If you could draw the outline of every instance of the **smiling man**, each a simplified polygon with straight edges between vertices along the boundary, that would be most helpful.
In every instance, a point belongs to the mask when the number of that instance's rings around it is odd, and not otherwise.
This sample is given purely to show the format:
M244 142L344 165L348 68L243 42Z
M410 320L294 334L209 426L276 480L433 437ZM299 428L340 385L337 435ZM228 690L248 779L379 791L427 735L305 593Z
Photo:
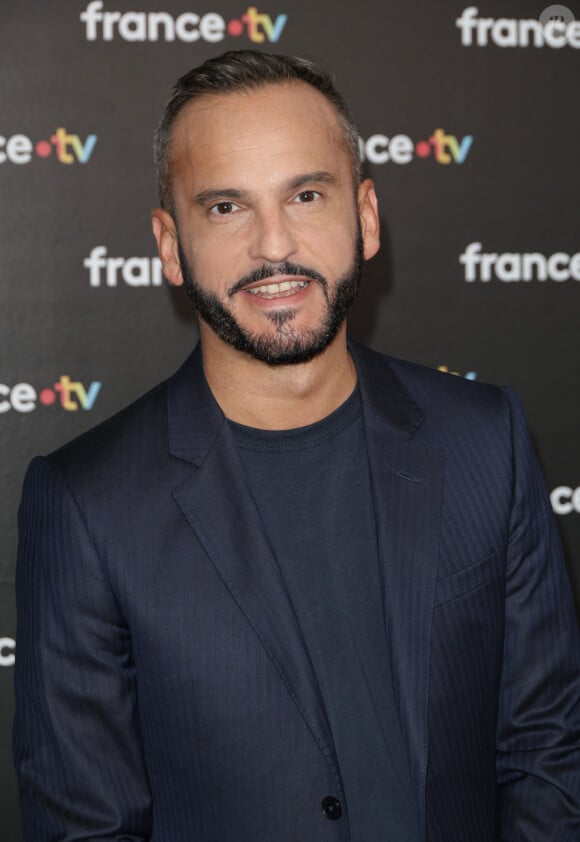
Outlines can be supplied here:
M20 514L15 746L26 842L105 840L112 842L377 842L576 842L580 836L580 646L570 590L550 509L516 398L510 390L469 382L376 354L347 339L345 317L359 287L363 265L380 247L377 201L371 180L361 180L357 128L329 76L310 61L242 50L209 60L177 81L156 135L156 162L162 206L153 212L153 229L167 279L188 292L199 318L201 344L175 375L112 419L49 457L35 459L27 475Z
M202 92L177 111L170 106L157 138L161 193L166 209L153 212L153 225L165 274L173 285L184 284L199 315L205 374L213 394L229 419L265 428L299 426L320 420L350 395L356 382L355 366L346 350L345 317L359 287L363 259L371 258L379 248L377 202L371 180L359 181L358 136L343 105L343 114L318 90L299 78L281 79L274 84L250 84L227 95L227 80L218 94ZM196 71L182 81L184 87L196 84Z

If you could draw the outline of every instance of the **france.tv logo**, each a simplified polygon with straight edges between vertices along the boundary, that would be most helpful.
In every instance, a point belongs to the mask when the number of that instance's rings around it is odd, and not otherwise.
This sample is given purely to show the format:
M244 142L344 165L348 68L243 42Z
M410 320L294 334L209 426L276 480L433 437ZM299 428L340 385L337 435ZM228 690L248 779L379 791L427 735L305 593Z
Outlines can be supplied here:
M68 412L74 412L80 410L89 411L93 408L102 386L101 381L93 381L86 387L81 381L72 381L69 375L61 375L59 379L50 386L38 390L29 383L21 382L11 386L0 383L0 415L12 410L19 413L28 413L34 411L39 404L45 407L56 406Z
M48 138L33 142L28 136L18 133L8 137L0 136L0 164L7 162L19 165L28 164L34 155L42 159L50 158L53 154L61 164L72 164L77 163L86 164L90 159L97 141L97 136L93 134L88 135L84 141L78 135L68 133L64 127L60 127Z
M105 11L102 0L92 0L80 15L80 20L85 26L85 36L88 41L112 41L117 37L128 42L154 42L161 41L172 42L176 40L191 43L201 40L211 43L218 43L228 35L232 37L246 36L252 43L278 43L289 17L285 13L272 17L251 5L239 16L226 21L219 13L211 12L200 15L193 12L185 12L175 17L167 11L148 12L142 11Z

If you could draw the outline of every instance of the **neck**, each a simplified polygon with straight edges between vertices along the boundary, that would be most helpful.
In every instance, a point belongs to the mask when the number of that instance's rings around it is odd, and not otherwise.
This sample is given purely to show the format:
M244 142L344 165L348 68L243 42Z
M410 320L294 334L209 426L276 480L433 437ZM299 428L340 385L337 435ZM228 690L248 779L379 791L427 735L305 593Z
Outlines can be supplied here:
M204 372L214 397L227 418L241 424L261 429L290 429L315 423L330 414L347 399L354 389L357 379L356 369L346 345L346 327L344 324L336 337L324 351L309 362L293 365L270 366L228 346L207 329L201 329Z

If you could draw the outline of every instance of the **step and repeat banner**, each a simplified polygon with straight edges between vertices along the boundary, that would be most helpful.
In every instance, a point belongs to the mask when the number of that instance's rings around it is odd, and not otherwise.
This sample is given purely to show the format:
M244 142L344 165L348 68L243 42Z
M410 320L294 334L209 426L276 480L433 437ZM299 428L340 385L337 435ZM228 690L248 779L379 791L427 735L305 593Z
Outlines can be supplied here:
M10 757L13 666L16 658L13 586L16 545L16 514L24 470L33 455L50 451L118 410L176 369L197 340L196 324L187 298L165 284L150 231L150 209L157 203L152 172L152 134L171 84L186 70L227 49L251 47L311 57L332 70L358 121L366 174L374 178L381 203L383 247L367 268L364 286L350 320L352 335L376 349L446 371L453 376L514 386L523 401L567 552L570 574L580 606L580 502L578 358L578 313L580 300L578 51L580 47L580 5L549 6L516 0L467 6L459 2L367 0L354 4L344 0L261 0L257 7L244 0L33 0L20 4L14 1L3 4L0 49L2 56L0 130L1 272L0 465L0 841L20 840L17 788Z

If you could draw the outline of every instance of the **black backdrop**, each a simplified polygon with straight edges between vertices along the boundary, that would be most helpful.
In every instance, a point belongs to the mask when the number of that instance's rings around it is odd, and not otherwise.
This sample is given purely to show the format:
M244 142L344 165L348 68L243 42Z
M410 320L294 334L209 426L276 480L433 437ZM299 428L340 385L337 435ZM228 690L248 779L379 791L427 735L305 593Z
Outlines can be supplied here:
M24 469L33 454L48 451L102 420L174 370L196 341L196 326L186 300L162 282L149 226L149 210L156 202L151 163L151 135L169 86L183 71L228 48L253 47L313 57L334 71L359 123L368 174L375 178L382 207L383 249L368 267L365 285L351 319L351 333L377 349L478 380L514 385L523 400L567 550L571 577L580 603L580 479L577 444L580 403L577 386L577 319L580 273L578 246L578 60L580 7L564 8L564 23L539 24L544 6L526 2L482 2L477 8L455 3L324 0L264 0L257 8L229 0L199 2L34 0L21 4L3 3L0 31L1 76L0 153L2 275L0 317L2 350L0 377L0 840L19 841L16 786L10 760L15 621L13 591L17 506Z

